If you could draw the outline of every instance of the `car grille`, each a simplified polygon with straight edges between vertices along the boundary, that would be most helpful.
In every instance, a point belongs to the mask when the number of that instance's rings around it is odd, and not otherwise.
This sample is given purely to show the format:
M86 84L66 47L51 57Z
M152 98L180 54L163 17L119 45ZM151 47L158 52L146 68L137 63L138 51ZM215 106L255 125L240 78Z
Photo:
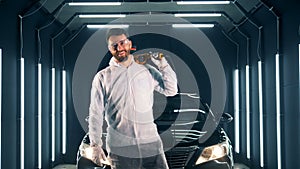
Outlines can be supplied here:
M197 148L196 146L191 146L187 147L175 147L165 153L168 163L170 169L183 169L186 165L186 164L189 159L194 153Z
M187 142L185 143L192 142L198 140L200 140L198 139L207 133L207 131L190 130L180 129L171 129L172 134L175 139L175 140L177 143L182 142Z

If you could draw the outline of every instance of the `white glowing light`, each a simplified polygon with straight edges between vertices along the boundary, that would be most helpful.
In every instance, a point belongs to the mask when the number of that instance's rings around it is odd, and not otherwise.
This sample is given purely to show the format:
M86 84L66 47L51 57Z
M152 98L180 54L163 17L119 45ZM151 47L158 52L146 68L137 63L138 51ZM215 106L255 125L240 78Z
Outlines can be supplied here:
M180 5L200 5L215 4L230 4L230 1L177 1L177 4Z
M78 18L123 18L127 16L124 14L82 14L78 16L80 17Z
M234 119L235 125L235 149L236 153L239 153L240 149L240 143L239 136L240 138L239 124L239 71L237 68L234 72L234 113L235 121Z
M68 5L71 6L116 6L121 5L121 2L69 2Z
M219 13L218 13L177 13L173 15L176 17L219 17L223 15Z
M52 161L55 161L55 68L52 68L52 108L51 119L52 125L51 123L52 129L51 128L52 135L52 139L51 137L52 141Z
M263 167L264 165L264 140L263 135L264 137L263 120L263 98L262 81L262 62L260 61L258 61L258 80L259 98L259 128L260 134L260 166Z
M275 63L276 73L275 71L276 77L276 121L277 139L277 153L278 169L281 169L281 121L280 123L281 118L281 114L280 109L281 109L280 102L280 74L279 59L279 55L278 52L275 56Z
M172 24L172 27L175 28L213 28L214 26L214 24Z
M24 92L25 94L24 85L25 87L24 78L24 58L22 57L20 61L20 70L21 68L20 80L20 112L21 110L20 115L20 168L23 169L24 169L24 148L25 150L24 143L24 133L25 129L24 119L25 111Z
M118 25L108 24L100 24L96 25L87 25L87 28L94 28L98 29L99 28L127 28L130 26L128 25L122 24Z
M67 135L66 137L67 132L66 131L67 125L66 112L67 114L66 109L67 109L66 106L66 72L64 69L62 72L62 154L65 154L66 152L66 139Z
M42 66L40 62L38 65L38 168L41 169L42 167Z
M246 65L246 136L247 152L247 158L250 159L250 149L251 151L250 142L250 86L249 88L250 84L249 69L249 65Z

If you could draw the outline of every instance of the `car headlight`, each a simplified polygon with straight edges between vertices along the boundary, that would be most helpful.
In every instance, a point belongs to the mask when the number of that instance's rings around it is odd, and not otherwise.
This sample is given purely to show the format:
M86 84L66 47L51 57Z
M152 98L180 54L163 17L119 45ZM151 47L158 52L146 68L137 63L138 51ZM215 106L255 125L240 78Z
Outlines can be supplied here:
M85 157L86 158L92 160L93 152L93 150L90 146L90 145L83 143L82 143L79 148L81 156Z
M227 140L223 142L209 147L206 147L202 152L199 158L197 159L196 164L197 165L201 164L202 163L217 159L225 156L228 155L229 151L229 146L230 146Z

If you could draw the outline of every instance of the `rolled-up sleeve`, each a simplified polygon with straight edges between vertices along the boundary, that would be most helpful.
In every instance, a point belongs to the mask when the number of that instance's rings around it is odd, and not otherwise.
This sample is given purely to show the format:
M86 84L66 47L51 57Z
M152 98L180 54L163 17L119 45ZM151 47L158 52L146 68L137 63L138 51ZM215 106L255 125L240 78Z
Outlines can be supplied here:
M164 67L165 68L159 70L160 74L161 72L162 84L158 81L156 81L155 88L155 90L165 95L166 96L172 96L176 95L178 91L177 84L177 79L176 74L173 70L169 64L168 65Z
M89 113L89 126L88 124L90 141L92 145L95 144L101 146L102 146L102 131L104 112L104 92L103 88L99 74L97 74L94 78L92 84L90 100Z

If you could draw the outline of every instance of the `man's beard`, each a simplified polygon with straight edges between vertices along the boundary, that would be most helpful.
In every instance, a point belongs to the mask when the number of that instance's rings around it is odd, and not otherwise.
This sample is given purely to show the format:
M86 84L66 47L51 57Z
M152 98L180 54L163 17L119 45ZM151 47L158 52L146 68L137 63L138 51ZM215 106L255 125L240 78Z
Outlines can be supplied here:
M121 51L117 51L115 55L114 56L115 59L119 62L123 62L127 60L128 58L129 53L130 55L130 51L124 50ZM119 53L123 52L124 51L125 51L125 56L119 56Z

